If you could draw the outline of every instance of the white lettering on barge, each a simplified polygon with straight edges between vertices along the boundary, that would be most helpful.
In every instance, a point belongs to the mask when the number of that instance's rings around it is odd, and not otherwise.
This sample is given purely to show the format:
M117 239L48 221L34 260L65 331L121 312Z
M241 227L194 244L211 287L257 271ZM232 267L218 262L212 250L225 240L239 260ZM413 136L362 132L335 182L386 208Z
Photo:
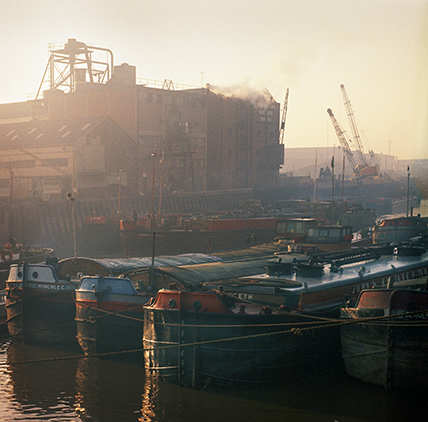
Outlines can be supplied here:
M36 284L36 288L40 289L53 290L66 290L67 288L67 286L66 285L56 284Z

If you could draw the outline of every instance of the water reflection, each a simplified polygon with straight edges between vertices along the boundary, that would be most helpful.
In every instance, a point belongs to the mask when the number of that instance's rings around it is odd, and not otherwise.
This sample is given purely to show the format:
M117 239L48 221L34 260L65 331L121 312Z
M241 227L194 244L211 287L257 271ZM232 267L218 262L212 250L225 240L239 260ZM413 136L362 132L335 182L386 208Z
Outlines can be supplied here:
M25 414L27 418L48 418L52 420L59 420L66 416L70 421L77 417L74 407L75 386L72 381L76 371L77 361L52 361L17 364L13 362L29 362L35 360L57 358L59 353L64 356L71 356L72 350L59 350L55 348L49 348L13 343L8 344L6 361L7 365L8 385L7 396L12 407L18 413Z
M427 392L419 391L404 391L386 392L380 387L365 384L351 378L345 374L343 368L331 367L284 385L261 388L237 389L218 388L207 391L192 390L166 383L146 374L141 413L143 422L166 421L185 422L202 420L206 422L233 421L245 420L249 422L267 420L271 422L301 422L305 421L328 422L360 422L364 421L389 422L425 420L428 408Z
M83 358L79 360L75 374L76 388L76 406L83 420L118 421L136 421L140 419L141 398L143 393L144 379L144 370L142 356L136 358L131 357L118 359Z
M0 346L0 420L24 420L130 422L221 422L238 421L301 422L306 421L327 422L360 422L364 421L389 422L425 420L428 409L428 396L426 391L398 392L386 392L381 388L364 384L347 376L340 366L331 367L284 385L263 388L231 389L209 387L207 391L192 390L163 382L145 373L141 355L105 359L81 357L77 359L19 364L13 362L81 355L80 348L50 348L3 342Z

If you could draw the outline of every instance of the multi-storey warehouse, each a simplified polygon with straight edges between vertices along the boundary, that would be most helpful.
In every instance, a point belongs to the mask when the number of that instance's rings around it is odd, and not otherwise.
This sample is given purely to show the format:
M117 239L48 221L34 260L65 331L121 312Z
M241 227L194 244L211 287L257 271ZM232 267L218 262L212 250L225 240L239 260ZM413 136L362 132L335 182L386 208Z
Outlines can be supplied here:
M279 124L280 106L266 91L251 99L224 96L207 86L203 88L181 87L166 80L161 86L149 81L137 82L135 67L127 64L113 67L113 56L110 50L87 46L71 38L61 49L52 50L47 69L35 100L26 103L4 104L0 106L0 123L8 123L8 128L0 132L1 139L0 148L10 151L0 155L0 186L4 186L3 193L12 191L14 166L25 161L35 165L20 168L19 173L31 187L43 184L43 174L37 169L58 154L58 145L64 144L64 132L57 131L62 127L94 118L101 119L109 117L123 132L119 134L117 128L109 121L102 124L114 128L113 142L110 135L101 139L95 154L87 155L84 166L68 166L67 171L79 196L103 194L110 184L120 184L132 191L146 193L162 189L165 193L177 191L194 191L274 187L283 161L283 145L279 143ZM56 177L63 180L66 176L59 165L57 173L52 165L49 174L52 198L59 192L52 192ZM74 132L70 137L80 145L79 151L85 151L81 143L95 141L87 134L83 137ZM117 154L118 164L114 165L112 160L104 160L102 166L97 154L106 155ZM49 136L43 139L29 136L39 131L41 122ZM93 56L101 52L109 57L105 61L95 60ZM14 129L19 137L6 136ZM135 148L131 149L128 140L133 140ZM34 194L34 189L28 188L28 195ZM119 149L111 148L115 141ZM47 82L48 88L41 90ZM31 182L31 176L38 179Z

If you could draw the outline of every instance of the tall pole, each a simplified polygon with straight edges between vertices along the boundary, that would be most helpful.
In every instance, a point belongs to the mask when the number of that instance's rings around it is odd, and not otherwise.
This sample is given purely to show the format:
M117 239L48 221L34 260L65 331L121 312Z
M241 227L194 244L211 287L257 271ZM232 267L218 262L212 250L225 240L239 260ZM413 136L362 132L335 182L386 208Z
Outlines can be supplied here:
M10 172L10 181L9 198L9 202L12 203L13 201L13 190L14 178L14 174L11 169Z
M77 256L77 248L76 233L75 214L75 200L76 200L73 196L72 192L68 192L67 195L67 199L70 203L71 201L72 209L72 225L73 233L74 253L74 257L76 260Z
M345 170L345 156L343 153L342 175L342 208L343 210L344 193L344 188Z
M410 216L409 215L409 193L410 175L410 168L408 165L407 170L407 202L406 217Z
M153 231L152 238L152 253L151 266L149 272L149 286L153 286L154 282L154 274L155 254L155 247L156 235L156 231Z
M313 202L315 202L316 198L316 191L317 173L317 149L315 149L315 160L314 177L314 187Z
M154 153L152 153L153 161L153 167L152 182L151 203L151 207L150 216L147 224L149 229L151 228L155 228L154 213L154 202L155 182L156 166L157 146L156 142L155 141L155 146Z
M73 233L74 251L74 257L76 260L77 256L77 248L76 233L75 214L75 200L76 199L72 198L72 211L73 229Z
M122 171L123 170L119 169L118 180L118 213L122 212L121 211L121 175Z
M331 162L332 172L332 224L334 224L334 204L335 206L334 199L334 194L335 196L334 189L335 180L334 169L334 156L333 154Z
M162 209L161 211L162 203L162 191L163 179L164 159L164 150L162 151L161 166L160 183L159 196L159 200L158 219L158 224L160 224L162 216Z

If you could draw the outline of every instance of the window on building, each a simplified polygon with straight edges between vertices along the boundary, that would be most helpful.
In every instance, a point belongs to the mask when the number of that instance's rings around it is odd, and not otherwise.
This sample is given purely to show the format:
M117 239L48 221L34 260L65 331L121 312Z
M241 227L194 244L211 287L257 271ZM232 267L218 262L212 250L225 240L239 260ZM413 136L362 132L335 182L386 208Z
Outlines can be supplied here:
M14 168L22 168L35 167L36 163L36 161L34 160L15 160L17 161L12 161L10 162L10 166ZM7 164L6 162L5 164Z
M287 226L285 222L278 222L277 225L277 233L285 233L286 229L286 225Z
M203 169L205 168L205 159L200 159L196 160L196 168Z
M68 166L68 158L56 158L52 159L48 159L44 160L44 163L42 163L42 166L53 165L51 166L60 167L64 167Z

